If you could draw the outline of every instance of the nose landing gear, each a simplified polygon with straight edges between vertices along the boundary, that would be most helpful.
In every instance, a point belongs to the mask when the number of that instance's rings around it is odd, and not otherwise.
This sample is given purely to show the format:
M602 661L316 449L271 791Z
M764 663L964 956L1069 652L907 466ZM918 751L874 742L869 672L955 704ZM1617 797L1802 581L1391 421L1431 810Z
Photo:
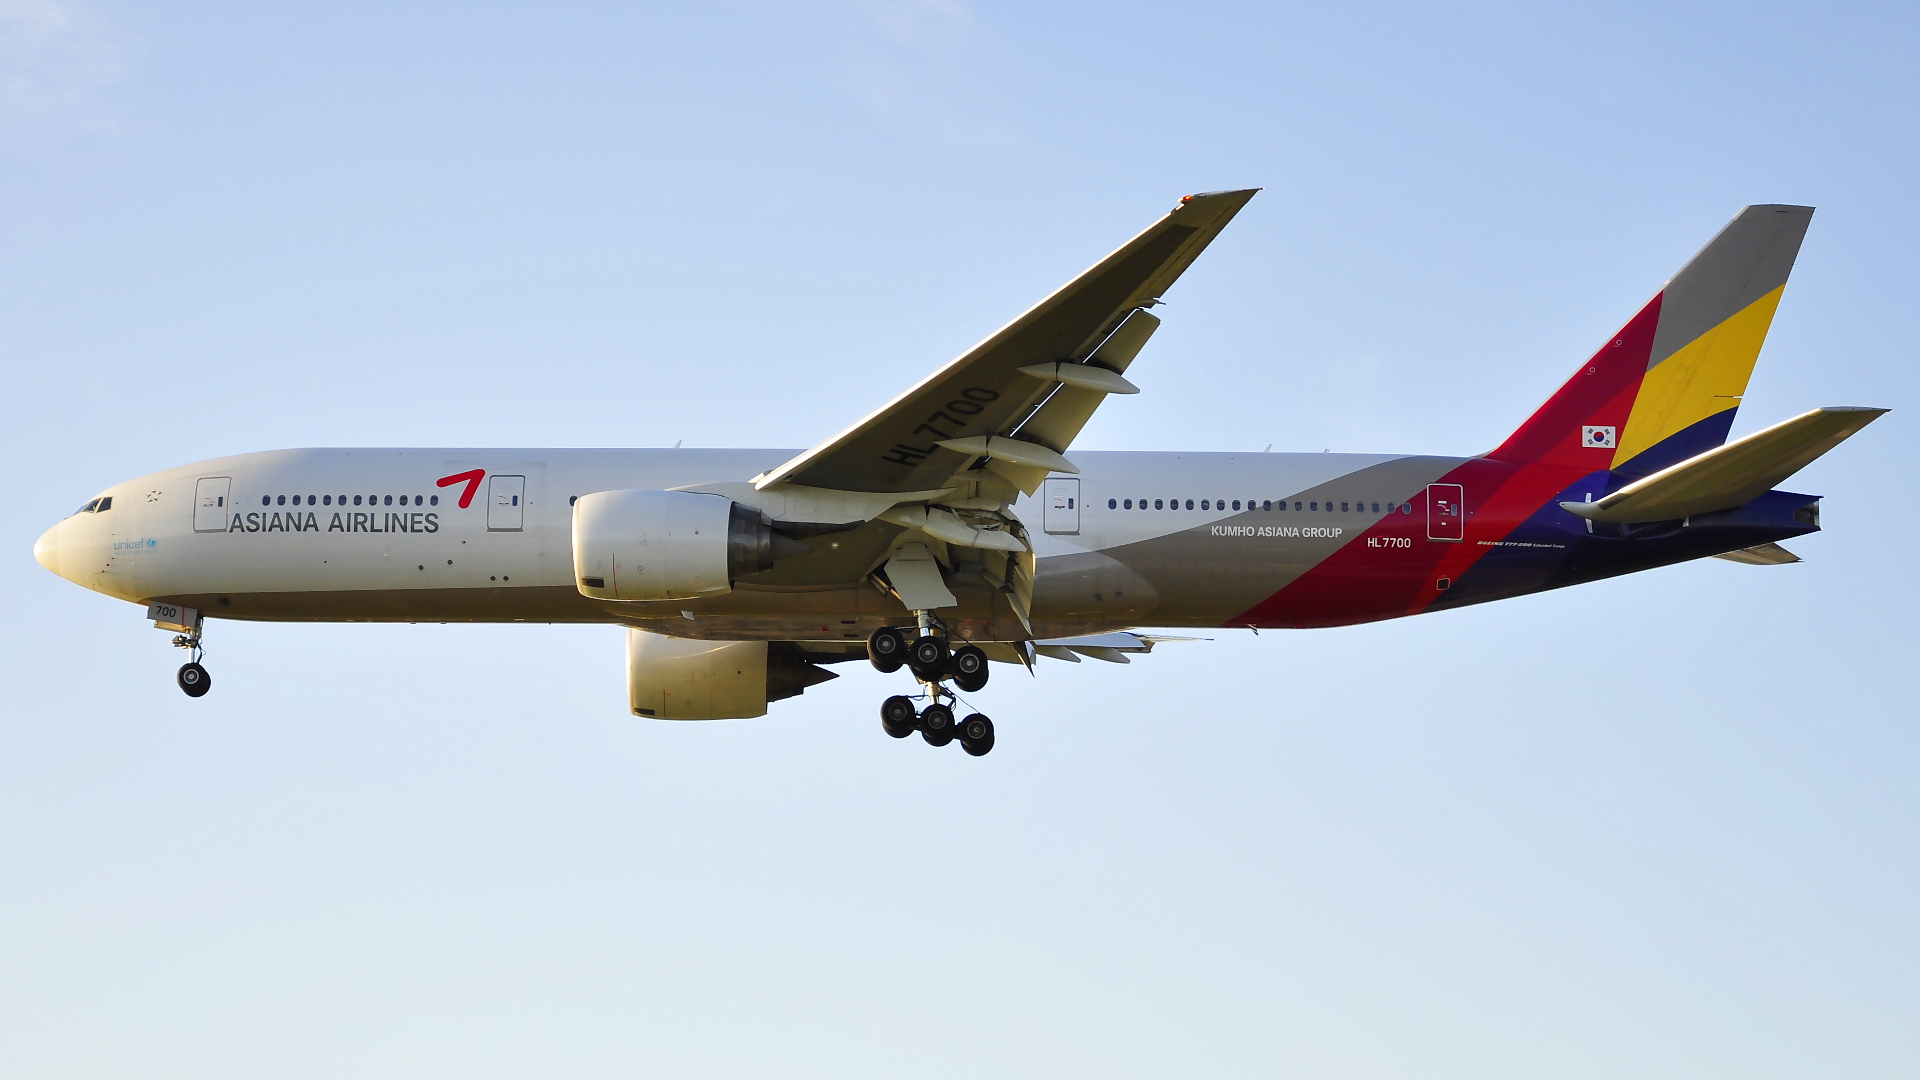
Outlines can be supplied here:
M211 676L200 662L204 654L201 644L200 630L197 625L189 633L177 635L172 639L172 646L189 650L189 661L178 669L176 681L182 691L192 698L199 698L208 693L212 684Z
M907 665L924 688L923 696L931 699L924 709L917 709L914 698L899 694L885 699L880 710L884 732L899 740L918 730L927 744L941 748L958 739L967 755L978 757L989 753L995 743L992 720L977 712L956 723L953 706L959 700L945 684L949 678L961 692L976 692L985 686L989 677L986 653L972 644L951 651L945 638L934 633L928 619L922 619L924 633L910 641L898 628L884 628L873 633L868 646L870 660L879 671L891 673Z

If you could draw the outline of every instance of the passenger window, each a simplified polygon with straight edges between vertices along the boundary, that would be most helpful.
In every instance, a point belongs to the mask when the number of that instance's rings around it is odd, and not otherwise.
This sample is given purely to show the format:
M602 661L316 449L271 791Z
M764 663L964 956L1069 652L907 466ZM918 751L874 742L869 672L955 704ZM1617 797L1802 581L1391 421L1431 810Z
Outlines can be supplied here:
M1315 502L1310 503L1310 508L1314 511L1318 511L1318 505L1317 501L1313 501Z
M1131 510L1133 507L1133 502L1130 498L1123 501L1123 508Z
M1117 500L1109 498L1109 509L1117 509Z
M356 494L353 498L353 504L357 506L362 504L362 496Z
M1265 501L1262 506L1263 511L1267 511L1269 512L1273 509L1273 505L1271 501ZM1282 508L1284 511L1284 501L1282 504Z
M1377 503L1373 503L1372 506L1371 512L1376 513L1380 513L1380 505Z
M1200 509L1205 510L1210 509L1210 500L1206 500L1202 499Z
M438 506L438 496L434 495L430 497L430 505ZM572 499L578 499L575 495ZM570 505L572 504L570 498Z
M1400 505L1400 512L1403 514L1411 514L1411 506L1407 502Z
M283 495L278 496L278 505L285 505L286 499L287 498Z
M1192 499L1187 499L1185 505L1186 509L1190 510L1194 509L1194 503Z
M385 497L385 505L393 505L393 497L390 495Z
M1341 512L1348 512L1348 503L1343 501L1340 505Z
M1157 510L1162 508L1162 500L1156 499L1154 502L1154 508Z
M1237 510L1241 509L1241 504L1239 500L1234 500L1232 504L1232 509Z
M322 505L332 505L332 495L326 495L322 497Z

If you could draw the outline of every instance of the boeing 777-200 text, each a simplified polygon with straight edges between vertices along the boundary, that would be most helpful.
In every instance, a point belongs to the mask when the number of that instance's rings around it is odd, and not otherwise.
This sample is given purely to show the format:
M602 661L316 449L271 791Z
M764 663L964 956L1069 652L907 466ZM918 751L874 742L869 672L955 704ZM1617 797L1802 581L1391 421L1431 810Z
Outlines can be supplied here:
M966 353L810 450L304 449L243 454L165 470L112 486L45 533L34 554L47 569L96 591L137 603L191 655L177 681L196 698L211 686L199 652L205 620L610 623L627 627L629 708L637 716L686 720L751 717L829 677L832 663L865 659L885 673L909 668L920 689L882 703L883 730L985 755L994 745L994 724L978 713L956 720L954 706L988 682L991 661L1032 667L1038 658L1122 660L1164 641L1135 627L1324 627L1431 612L1712 556L1758 565L1797 561L1777 542L1819 530L1819 498L1774 488L1885 410L1818 408L1729 443L1730 428L1812 215L1808 206L1747 206L1498 447L1478 456L1072 452L1071 443L1107 395L1138 393L1127 373L1160 322L1150 309L1255 193L1244 190L1191 196L1128 243Z

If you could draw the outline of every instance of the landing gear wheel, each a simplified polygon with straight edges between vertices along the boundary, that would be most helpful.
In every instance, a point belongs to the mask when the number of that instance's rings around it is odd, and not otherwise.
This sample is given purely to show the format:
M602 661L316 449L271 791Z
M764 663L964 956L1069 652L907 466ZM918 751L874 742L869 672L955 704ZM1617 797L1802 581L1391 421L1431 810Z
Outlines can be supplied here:
M995 744L994 728L990 719L982 714L975 713L968 716L961 721L958 728L961 744L964 751L971 756L980 757L990 752Z
M940 638L929 635L915 639L911 647L911 661L916 667L929 671L940 671L945 668L949 657L946 643Z
M976 692L984 688L989 679L988 660L985 653L976 646L968 645L954 651L949 664L949 668L959 689L968 693Z
M211 689L211 677L204 667L196 662L189 662L181 667L177 674L177 684L188 696L197 698L205 695Z
M917 716L915 706L911 699L904 696L894 696L886 699L881 706L881 716L886 734L896 739L904 738L913 733L917 725Z
M907 643L905 637L896 629L888 627L875 631L868 641L868 653L870 661L875 668L884 673L891 673L898 670L907 659Z
M946 745L954 739L954 718L951 710L944 705L932 704L919 714L919 723L925 742L937 747Z

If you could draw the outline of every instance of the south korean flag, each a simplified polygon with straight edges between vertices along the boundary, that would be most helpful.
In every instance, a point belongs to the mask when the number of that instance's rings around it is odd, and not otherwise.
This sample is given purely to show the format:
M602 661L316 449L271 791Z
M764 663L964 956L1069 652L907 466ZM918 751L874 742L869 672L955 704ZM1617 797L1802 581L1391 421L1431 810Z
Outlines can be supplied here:
M1592 448L1616 448L1616 428L1612 426L1584 426L1582 440L1583 445Z

